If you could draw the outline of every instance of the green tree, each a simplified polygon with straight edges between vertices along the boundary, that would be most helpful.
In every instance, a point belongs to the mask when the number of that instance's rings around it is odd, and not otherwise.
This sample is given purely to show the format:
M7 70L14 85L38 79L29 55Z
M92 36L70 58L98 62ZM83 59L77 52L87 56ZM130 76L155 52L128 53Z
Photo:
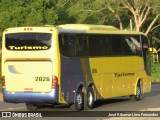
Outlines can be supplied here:
M133 25L134 30L138 31L142 31L148 35L148 33L152 33L157 39L159 36L159 32L157 28L160 26L160 18L159 20L160 12L160 1L158 0L153 1L149 0L13 0L0 0L0 36L4 29L9 27L26 26L41 26L45 24L57 24L74 23L101 24L112 25L120 28L121 29L129 29L130 20L132 19Z
M126 11L125 11L117 0L91 0L93 1L87 0L61 0L61 2L63 6L68 7L67 12L68 10L69 15L73 16L76 20L76 23L81 23L98 24L104 24L113 25L119 27L121 30L124 27L128 26L128 23L126 26L126 21L124 24L123 22L126 17L122 17L128 12Z
M27 26L40 26L46 24L56 24L56 22L58 18L58 16L55 9L55 3L51 0L14 0L1 0L0 3L0 16L1 14L0 21L0 36L2 36L2 31L7 28L10 27Z
M58 18L57 14L56 14L54 6L52 1L50 0L35 0L37 1L31 0L25 0L21 7L22 7L24 15L24 21L25 21L23 25L24 26L38 26L46 24L55 24L55 23Z
M151 12L153 16L152 16L153 18L150 24L148 24L148 27L146 31L145 32L146 36L152 28L155 23L158 19L160 15L160 1L158 0L150 1L152 0L121 0L122 5L126 8L132 13L134 20L135 26L135 30L138 31L142 31L142 28L144 24L147 20L147 19L151 18L148 16L151 15Z
M55 9L52 4L52 0L35 0L37 1L31 0L14 0L16 1L8 0L1 0L0 6L2 6L0 10L0 13L2 17L0 18L1 28L8 27L25 26L39 26L45 24L55 24L56 20L58 19L58 15L56 14Z
M136 31L144 31L146 35L156 26L154 26L159 18L160 14L160 1L158 0L153 1L149 0L91 0L93 1L87 0L61 0L62 5L69 8L68 9L69 15L74 16L76 19L76 23L86 23L105 24L110 24L118 27L121 29L128 28L131 19L133 22L133 29L134 27ZM143 25L147 22L147 26Z

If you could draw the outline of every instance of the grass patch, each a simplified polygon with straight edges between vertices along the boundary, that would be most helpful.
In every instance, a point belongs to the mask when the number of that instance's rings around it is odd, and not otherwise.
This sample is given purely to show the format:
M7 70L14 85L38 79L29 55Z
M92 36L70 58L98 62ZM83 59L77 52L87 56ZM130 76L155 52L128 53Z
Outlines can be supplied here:
M152 62L151 66L152 78L152 82L155 82L160 81L160 63L154 63Z
M1 76L1 72L0 74L0 93L2 90L2 85Z

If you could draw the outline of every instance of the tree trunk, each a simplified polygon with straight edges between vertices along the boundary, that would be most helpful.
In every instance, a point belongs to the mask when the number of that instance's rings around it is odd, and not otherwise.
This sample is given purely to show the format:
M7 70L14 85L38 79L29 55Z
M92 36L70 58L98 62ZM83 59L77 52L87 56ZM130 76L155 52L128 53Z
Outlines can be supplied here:
M123 30L123 24L121 18L120 19L119 15L116 14L116 17L119 22L120 31L121 30Z
M146 32L145 33L147 36L150 31L155 22L157 21L160 15L160 14L157 14L156 16L151 23L148 28Z

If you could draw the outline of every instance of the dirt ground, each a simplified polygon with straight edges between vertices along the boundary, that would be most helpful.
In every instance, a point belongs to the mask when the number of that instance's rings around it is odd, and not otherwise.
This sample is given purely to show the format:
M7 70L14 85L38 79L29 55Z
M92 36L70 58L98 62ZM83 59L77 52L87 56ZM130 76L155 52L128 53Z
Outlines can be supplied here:
M1 91L0 93L0 101L4 100L3 99L3 96Z

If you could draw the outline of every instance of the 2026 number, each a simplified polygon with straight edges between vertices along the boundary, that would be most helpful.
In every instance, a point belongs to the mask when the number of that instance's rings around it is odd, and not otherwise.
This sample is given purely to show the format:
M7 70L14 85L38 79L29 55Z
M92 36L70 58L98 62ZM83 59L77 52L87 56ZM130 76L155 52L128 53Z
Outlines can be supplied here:
M36 75L35 80L36 81L50 81L50 77L45 77L39 76L37 77Z

